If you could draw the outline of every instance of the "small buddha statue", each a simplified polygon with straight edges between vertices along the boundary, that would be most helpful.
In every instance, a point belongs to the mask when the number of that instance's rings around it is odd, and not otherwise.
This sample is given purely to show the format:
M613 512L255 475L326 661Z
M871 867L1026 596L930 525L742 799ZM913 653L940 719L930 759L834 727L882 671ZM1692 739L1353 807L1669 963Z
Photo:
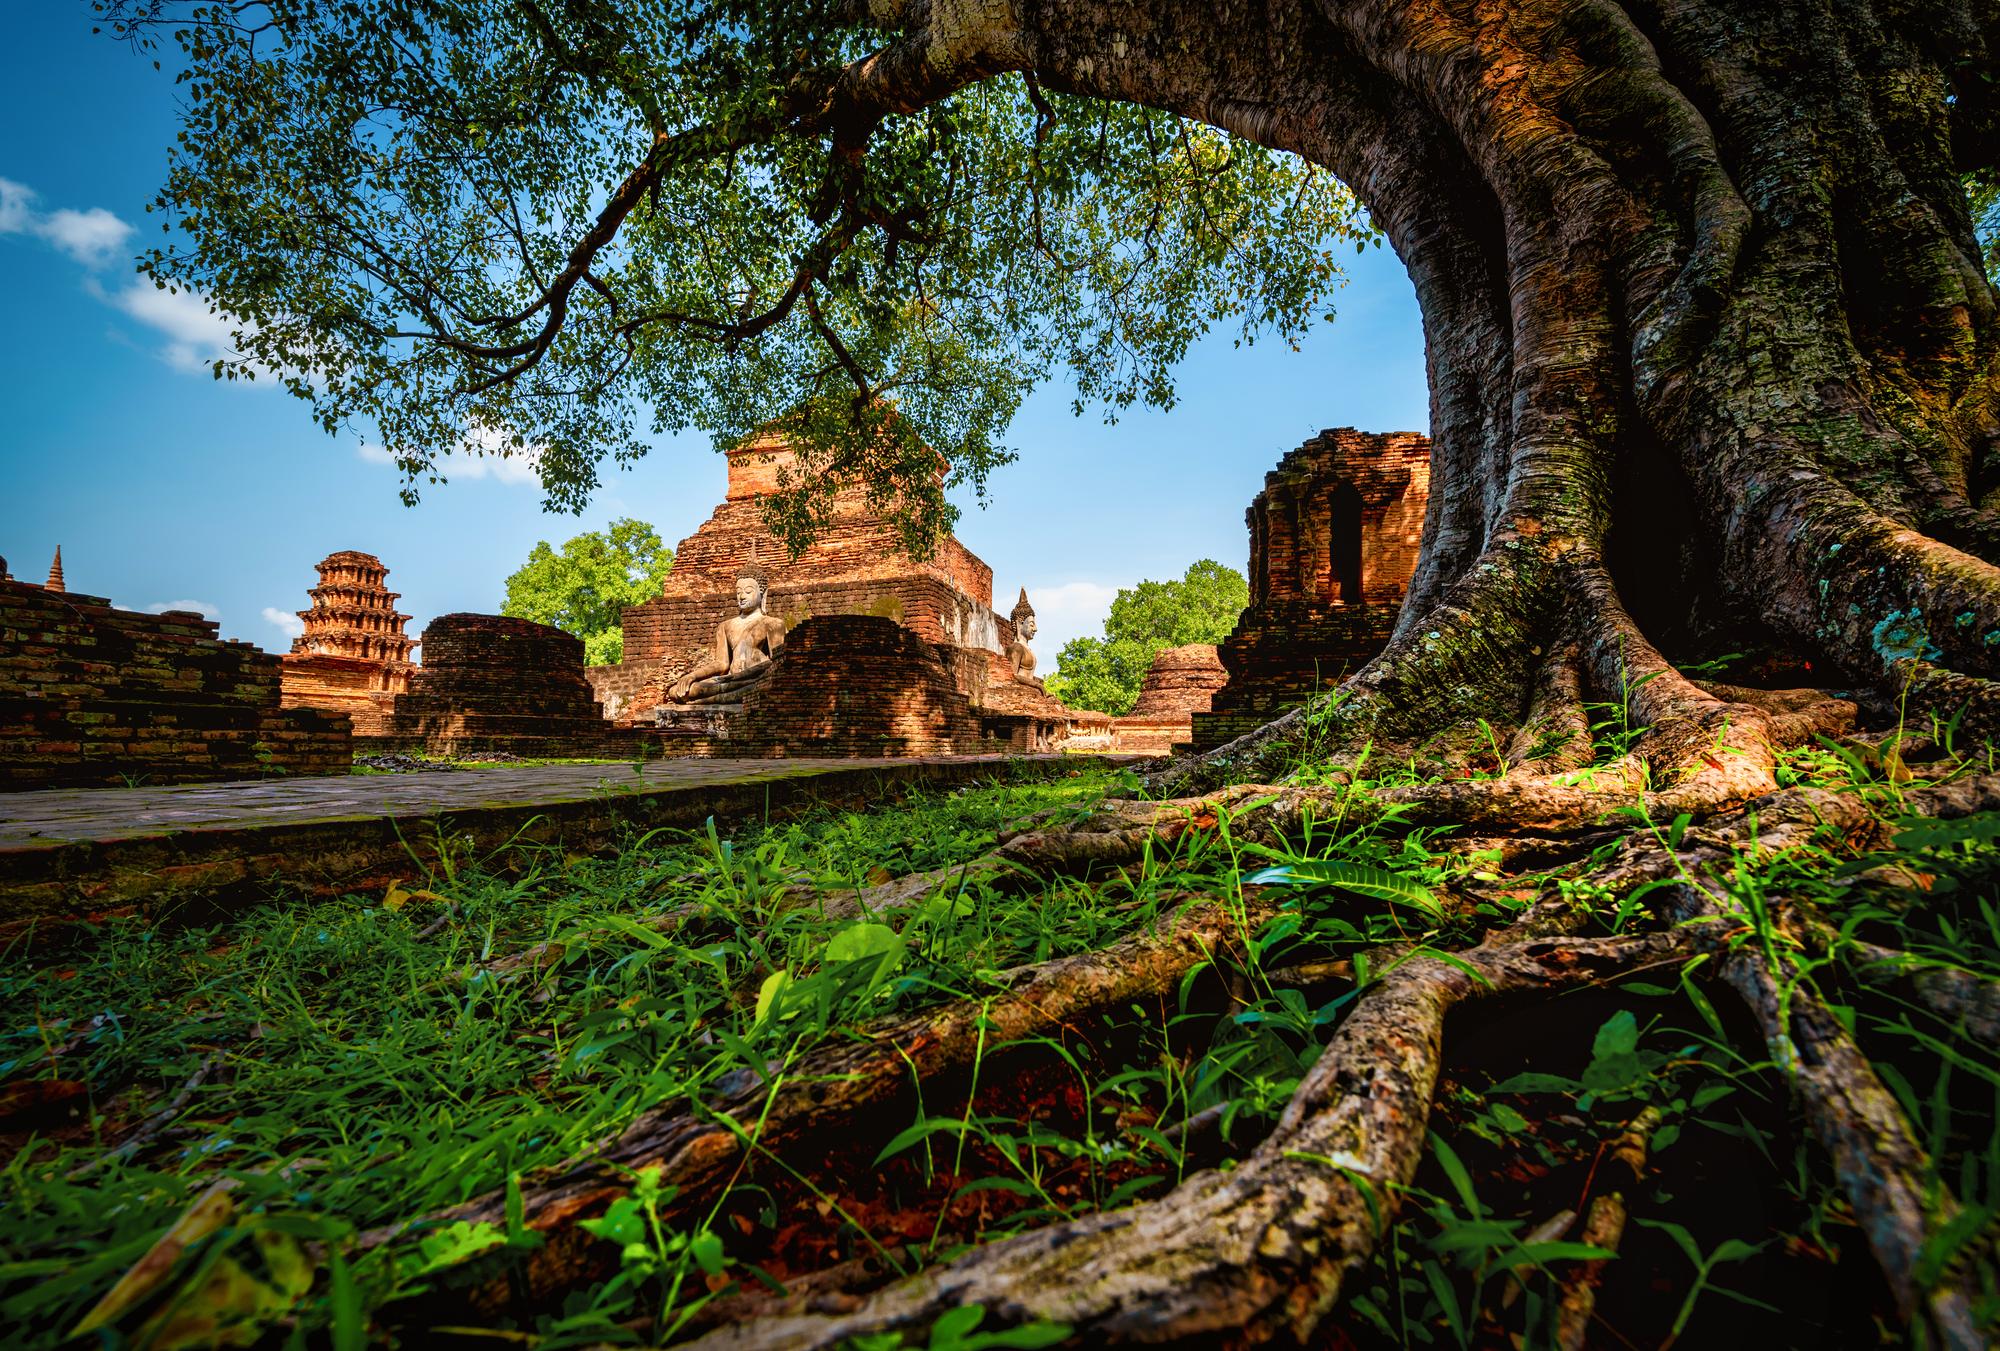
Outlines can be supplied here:
M1028 644L1036 634L1037 624L1035 613L1026 596L1024 587L1017 602L1010 615L1015 635L1005 653L1015 680L1039 689L1043 683L1034 676L1036 661L1035 654Z
M785 622L764 612L768 584L766 574L754 562L740 571L736 584L737 615L718 624L710 653L673 683L668 692L670 702L684 704L733 702L768 676L771 664L784 648Z

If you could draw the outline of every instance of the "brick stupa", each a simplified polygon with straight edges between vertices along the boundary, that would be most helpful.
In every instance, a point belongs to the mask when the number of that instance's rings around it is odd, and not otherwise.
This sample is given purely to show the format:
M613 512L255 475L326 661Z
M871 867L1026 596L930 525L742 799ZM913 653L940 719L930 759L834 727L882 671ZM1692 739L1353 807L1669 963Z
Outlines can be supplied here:
M766 610L793 625L812 615L871 614L895 619L925 641L1001 651L1012 632L992 608L993 571L951 535L942 540L931 559L913 562L903 551L895 529L868 502L864 486L843 486L814 545L793 560L765 523L764 501L796 467L795 454L781 442L766 438L729 453L727 496L695 534L681 541L659 596L623 614L624 664L640 676L626 697L658 666L671 676L707 648L717 624L735 614L734 589L739 568L757 561L770 575Z
M1428 437L1416 432L1366 433L1350 427L1326 430L1283 457L1245 514L1250 533L1251 601L1218 653L1229 678L1207 712L1194 715L1194 748L1208 750L1255 729L1319 691L1331 689L1377 654L1392 634L1417 558L1430 478Z
M621 757L642 751L642 738L607 723L586 679L583 642L560 629L513 617L459 613L439 616L423 631L424 664L412 675L408 691L397 697L383 733L356 740L360 749L377 752L420 750L430 755L468 757L493 753L527 757Z
M624 661L588 671L596 695L622 725L649 726L675 680L709 650L719 624L737 613L736 581L752 563L769 578L764 608L806 641L789 640L771 675L771 689L747 698L738 711L699 719L709 728L728 727L727 736L703 734L683 749L696 754L800 754L799 746L851 747L826 753L880 755L1050 749L1068 737L1078 717L1036 686L1017 685L1004 654L1015 636L1013 622L993 609L993 571L953 536L945 537L929 560L913 560L859 482L841 487L814 544L795 560L767 526L764 501L797 471L797 456L783 441L768 437L729 453L726 497L695 534L681 541L660 596L623 612ZM855 724L851 735L832 730L819 706L824 699ZM891 637L866 621L891 621L912 641ZM939 670L949 673L957 694L940 693Z
M347 549L332 554L318 564L319 584L309 590L312 608L298 612L305 628L284 659L283 691L285 707L313 707L350 714L357 736L385 734L394 699L408 689L414 668L409 656L416 642L404 632L411 615L395 610L399 594L386 590L387 569L375 556Z
M1229 680L1214 644L1189 644L1159 650L1144 676L1137 702L1128 714L1112 720L1113 748L1124 753L1167 754L1191 739L1193 716L1210 711L1213 696Z

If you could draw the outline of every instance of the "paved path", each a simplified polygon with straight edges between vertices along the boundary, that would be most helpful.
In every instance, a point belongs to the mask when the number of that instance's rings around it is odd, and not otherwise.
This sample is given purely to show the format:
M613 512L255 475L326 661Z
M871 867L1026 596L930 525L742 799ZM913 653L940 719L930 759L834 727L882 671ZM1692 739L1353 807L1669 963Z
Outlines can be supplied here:
M997 776L1060 773L1088 762L1087 756L978 756L865 761L830 759L672 759L633 764L531 766L170 786L0 793L0 940L26 923L55 916L121 911L167 898L252 902L284 890L325 896L422 875L444 853L464 854L492 867L496 851L557 844L567 852L593 852L610 847L631 828L695 827L710 816L727 823L834 801L862 805L922 784L955 784Z

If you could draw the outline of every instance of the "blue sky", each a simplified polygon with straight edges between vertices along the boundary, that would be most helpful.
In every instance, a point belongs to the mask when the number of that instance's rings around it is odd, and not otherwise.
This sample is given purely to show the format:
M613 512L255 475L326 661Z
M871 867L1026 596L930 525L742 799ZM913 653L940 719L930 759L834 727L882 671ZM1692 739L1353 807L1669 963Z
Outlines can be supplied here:
M88 0L38 0L13 19L0 64L0 288L9 312L0 340L0 551L17 577L39 581L59 543L70 587L143 610L179 602L218 617L224 635L283 651L290 643L280 621L306 604L316 560L341 548L382 556L417 630L440 612L498 610L506 577L539 539L558 541L627 514L653 523L669 544L693 532L722 496L724 465L702 437L662 438L630 472L612 472L582 517L544 514L531 473L458 474L406 509L394 468L364 457L357 439L330 439L310 422L306 407L273 386L214 382L201 362L227 332L190 297L168 298L134 276L131 255L159 224L146 214L177 125L174 83L125 46L91 35ZM1243 568L1248 550L1242 512L1279 456L1324 426L1424 430L1427 420L1420 325L1410 282L1391 253L1375 249L1353 262L1336 321L1316 331L1297 354L1272 341L1242 351L1218 334L1192 352L1179 374L1181 404L1171 412L1136 411L1109 428L1093 413L1071 417L1067 386L1044 386L1023 409L1008 438L1023 455L992 477L990 506L966 510L957 534L994 568L1001 610L1024 584L1043 618L1038 646L1049 661L1067 638L1096 629L1115 590L1141 579L1176 576L1202 556Z

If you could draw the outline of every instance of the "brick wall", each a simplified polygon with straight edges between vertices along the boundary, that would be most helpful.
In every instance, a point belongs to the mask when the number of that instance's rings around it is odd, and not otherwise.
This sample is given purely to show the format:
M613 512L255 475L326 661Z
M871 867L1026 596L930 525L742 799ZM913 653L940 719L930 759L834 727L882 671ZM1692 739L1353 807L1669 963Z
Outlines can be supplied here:
M1230 680L1193 719L1194 746L1204 751L1255 729L1318 690L1329 689L1374 657L1392 634L1418 553L1429 484L1429 438L1410 432L1373 434L1342 427L1323 432L1283 458L1245 514L1251 537L1251 601L1218 654Z
M627 660L620 663L585 667L584 674L603 716L610 721L618 721L631 709L635 699L650 686L658 684L658 664Z
M553 627L509 617L459 613L435 618L423 635L424 664L412 678L409 691L397 698L384 737L369 748L420 748L437 755L497 752L536 757L574 758L638 754L646 741L637 734L613 728L604 718L585 673L583 642Z
M0 789L182 783L288 775L346 774L351 768L353 751L348 717L319 710L281 708L280 658L245 643L219 641L217 625L191 613L144 614L113 608L108 599L0 581Z
M890 618L872 616L830 615L810 617L789 634L782 659L766 683L746 697L741 717L733 720L726 753L765 756L834 756L879 757L987 753L1008 748L991 734L963 691L945 653Z

